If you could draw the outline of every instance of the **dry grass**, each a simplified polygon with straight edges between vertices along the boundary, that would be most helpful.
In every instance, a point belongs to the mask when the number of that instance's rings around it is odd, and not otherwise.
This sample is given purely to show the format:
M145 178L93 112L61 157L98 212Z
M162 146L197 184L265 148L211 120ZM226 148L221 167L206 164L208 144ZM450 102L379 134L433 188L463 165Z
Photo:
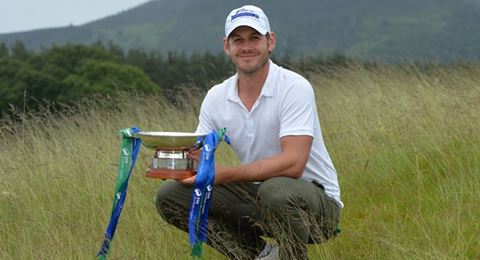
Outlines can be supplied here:
M383 67L371 70L356 67L310 76L315 89L325 141L339 173L345 207L341 219L342 233L336 238L322 245L311 245L309 254L312 259L446 259L453 258L474 259L480 256L479 217L480 189L480 67L459 67L422 69L406 67ZM81 259L94 257L99 248L110 213L119 147L118 129L137 126L144 130L171 131L194 131L201 97L197 94L188 94L181 110L162 101L160 97L123 96L115 99L99 99L64 108L64 112L52 114L16 113L16 122L5 120L0 127L0 259ZM151 153L143 148L130 185L126 203L109 256L113 259L189 259L189 249L187 236L160 220L153 203L158 181L144 178L143 171ZM236 164L236 158L224 145L216 158L228 164ZM221 255L207 247L205 259L223 259Z

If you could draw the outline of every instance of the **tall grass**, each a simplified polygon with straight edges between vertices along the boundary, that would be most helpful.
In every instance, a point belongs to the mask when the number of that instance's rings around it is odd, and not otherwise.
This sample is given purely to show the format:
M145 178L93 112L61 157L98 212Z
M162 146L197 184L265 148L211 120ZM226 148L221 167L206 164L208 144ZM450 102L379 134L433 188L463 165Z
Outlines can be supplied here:
M313 84L318 86L317 97L324 134L330 152L339 173L345 207L342 218L343 233L335 240L323 247L315 247L321 255L326 255L332 258L425 259L473 258L480 257L480 225L477 220L480 216L478 205L480 201L480 121L480 76L478 67L468 68L453 67L422 70L414 66L402 67L385 67L372 71L357 69L346 70L328 77L317 77Z
M385 66L370 70L357 67L310 75L315 89L324 138L339 175L345 207L342 212L340 235L324 244L310 246L309 254L312 259L448 259L453 258L474 259L480 257L480 190L480 67L432 67L428 69L413 66L395 67ZM119 150L118 129L137 126L144 130L192 132L196 127L201 95L189 93L185 102L176 106L167 104L161 97L123 96L117 98L83 101L73 106L66 106L58 113L18 113L15 120L3 120L0 131L0 259L81 259L94 257L101 243L110 212ZM188 236L160 220L154 205L154 198L159 181L145 178L143 173L152 151L142 148L131 182L125 206L109 256L113 259L189 259ZM218 161L234 165L238 160L225 145L218 153ZM205 259L225 259L218 253L207 247Z

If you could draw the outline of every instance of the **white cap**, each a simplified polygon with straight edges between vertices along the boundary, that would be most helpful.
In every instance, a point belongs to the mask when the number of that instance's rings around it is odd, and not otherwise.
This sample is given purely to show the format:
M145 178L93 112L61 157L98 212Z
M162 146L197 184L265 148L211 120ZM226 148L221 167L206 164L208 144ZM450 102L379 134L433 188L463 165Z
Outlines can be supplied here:
M270 25L268 19L263 10L258 7L251 5L246 5L236 9L232 10L227 17L225 25L225 37L228 37L232 31L241 26L246 26L250 27L254 29L263 35L266 35L270 30Z

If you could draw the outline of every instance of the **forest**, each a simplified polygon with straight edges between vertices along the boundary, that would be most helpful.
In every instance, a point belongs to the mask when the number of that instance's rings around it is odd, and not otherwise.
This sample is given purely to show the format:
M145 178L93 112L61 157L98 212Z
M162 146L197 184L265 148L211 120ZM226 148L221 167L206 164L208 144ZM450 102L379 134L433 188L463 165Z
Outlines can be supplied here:
M201 54L195 53L188 55L183 52L169 52L165 55L155 51L131 50L125 51L120 47L112 43L104 44L100 42L89 45L78 44L54 45L50 48L39 51L28 50L22 42L18 41L10 47L0 42L0 110L3 114L12 109L29 110L34 110L41 106L53 106L60 104L66 104L94 96L110 96L125 92L151 94L161 93L170 101L174 102L179 91L193 89L205 92L214 84L226 78L234 73L234 68L224 53L213 54L207 51ZM279 64L297 71L304 72L326 66L345 66L353 61L340 54L336 54L326 57L304 58L294 59L286 55L279 58L272 57Z

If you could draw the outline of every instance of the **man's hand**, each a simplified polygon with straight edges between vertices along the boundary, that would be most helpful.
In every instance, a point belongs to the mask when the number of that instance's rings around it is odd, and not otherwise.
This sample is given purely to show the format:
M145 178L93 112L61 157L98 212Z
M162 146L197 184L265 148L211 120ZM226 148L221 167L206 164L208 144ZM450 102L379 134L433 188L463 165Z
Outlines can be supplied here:
M186 179L177 179L177 181L183 184L192 185L194 185L196 179L196 175L193 175L193 176L185 178Z
M187 158L190 159L194 160L198 162L200 158L201 153L201 149L198 149L194 150L189 150L187 153Z
M281 138L280 142L282 149L281 153L276 155L246 164L235 167L228 167L216 165L215 176L215 184L223 184L233 182L244 182L261 181L278 176L285 176L295 178L299 178L302 174L309 157L310 150L313 140L312 136L286 136ZM200 156L200 150L189 151L190 158L198 160ZM195 176L178 181L185 184L194 184L195 180Z
M187 159L193 160L197 162L197 165L200 159L201 153L201 149L192 149L187 152ZM183 179L177 179L177 181L183 184L192 185L195 183L196 175L193 175L193 176Z
M215 168L215 184L223 184L225 181L226 174L228 167L222 166L217 165ZM196 179L196 175L194 175L194 176L183 179L177 179L177 181L183 184L192 185L194 185Z

